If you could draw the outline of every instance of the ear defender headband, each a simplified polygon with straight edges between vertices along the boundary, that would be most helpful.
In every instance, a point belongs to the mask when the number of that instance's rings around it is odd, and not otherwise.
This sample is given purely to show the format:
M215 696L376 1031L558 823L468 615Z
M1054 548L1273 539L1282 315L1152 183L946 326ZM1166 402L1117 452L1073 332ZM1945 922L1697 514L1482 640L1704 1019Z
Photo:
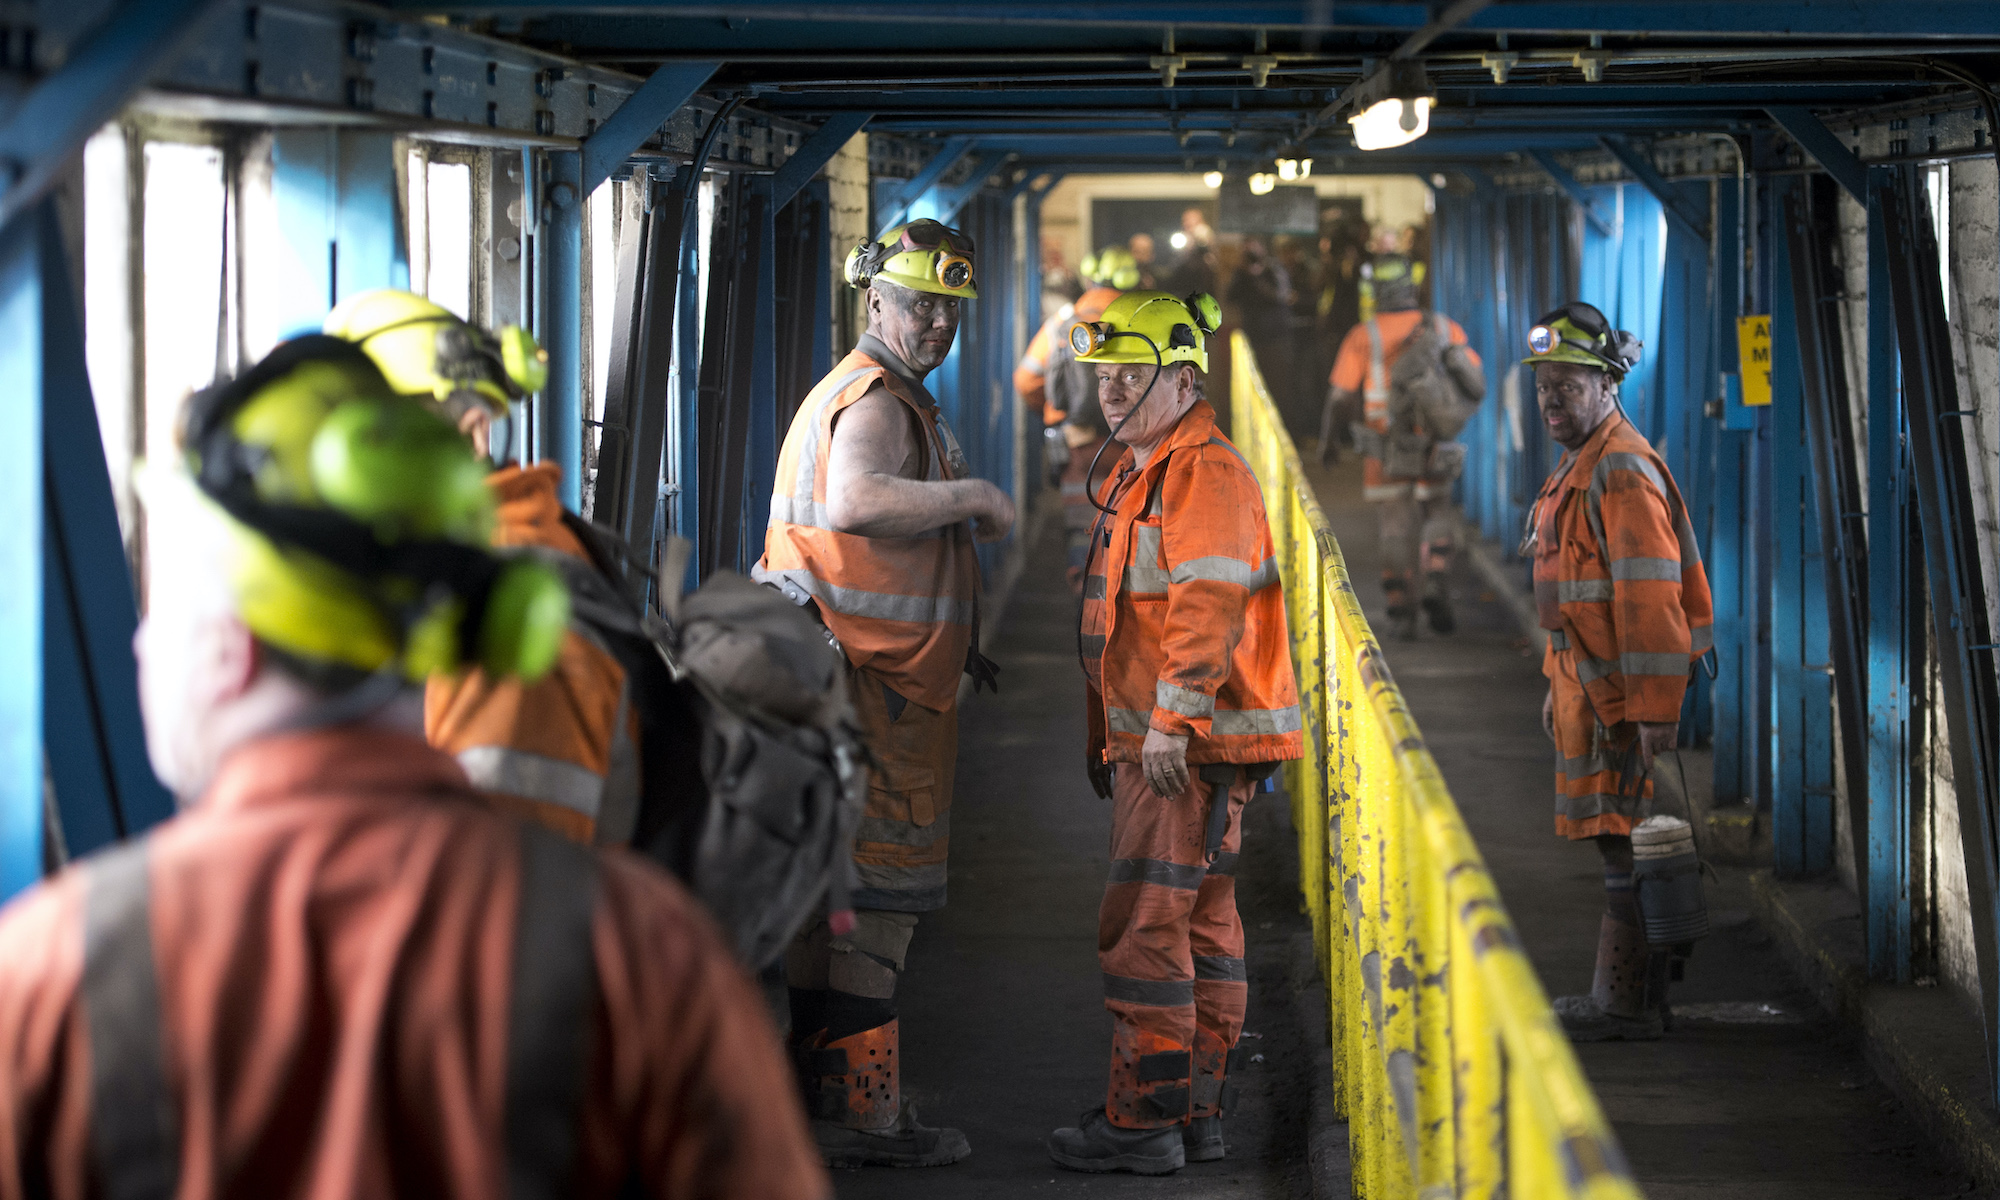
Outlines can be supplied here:
M972 239L960 231L928 218L906 224L891 240L865 239L857 244L845 264L844 275L850 286L865 287L879 274L900 285L947 294L961 293L976 286L973 258L977 251ZM887 271L891 260L910 253L928 254L931 260L925 278L920 279L899 271Z
M1103 351L1110 341L1120 338L1131 338L1145 341L1156 355L1167 361L1189 361L1206 370L1203 338L1214 333L1220 323L1220 306L1211 294L1194 292L1178 302L1186 311L1192 322L1173 322L1167 326L1164 347L1145 332L1135 328L1120 329L1109 321L1082 321L1072 324L1069 334L1069 346L1079 360L1087 360ZM1159 293L1147 293L1155 300L1142 302L1140 309L1160 299L1172 301L1172 297ZM1188 351L1180 355L1169 354L1176 349Z
M548 354L525 328L509 324L492 333L457 319L427 314L392 322L355 340L362 347L379 336L428 323L436 326L433 347L435 375L453 385L453 391L475 391L485 383L507 401L519 400L546 387Z
M188 465L201 492L239 525L269 542L276 553L257 555L252 571L295 571L290 551L302 551L339 570L393 627L396 641L389 662L362 663L356 650L328 658L335 665L377 671L395 668L412 681L474 661L496 676L540 677L552 666L568 626L568 593L556 571L530 557L498 557L474 542L491 516L482 468L451 424L419 402L395 394L372 359L355 344L329 335L307 335L283 344L245 374L195 395L187 408L182 438ZM301 427L313 415L275 409L252 414L253 401L317 363L356 381L351 398L339 400L305 433ZM246 604L245 618L256 634L297 657L297 645L327 643L325 631L287 630L305 618L268 607L253 615ZM280 594L291 581L252 580L258 593ZM246 440L247 427L274 434L272 442Z

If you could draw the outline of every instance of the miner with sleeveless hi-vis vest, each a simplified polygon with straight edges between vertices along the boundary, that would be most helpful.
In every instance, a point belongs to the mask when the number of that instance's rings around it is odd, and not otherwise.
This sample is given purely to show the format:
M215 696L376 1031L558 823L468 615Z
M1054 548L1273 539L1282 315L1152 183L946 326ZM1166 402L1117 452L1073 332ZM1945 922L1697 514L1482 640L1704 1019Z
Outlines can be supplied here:
M1522 553L1531 558L1539 622L1550 638L1542 669L1550 684L1542 719L1557 753L1555 831L1560 837L1595 840L1604 862L1607 897L1591 994L1557 998L1556 1011L1575 1040L1650 1040L1663 1034L1669 948L1647 945L1633 889L1633 832L1653 794L1650 772L1655 757L1673 749L1692 665L1712 648L1712 599L1686 507L1665 462L1623 414L1617 386L1640 357L1640 343L1588 304L1570 303L1545 315L1528 336L1538 405L1550 434L1566 450L1531 509Z
M1208 339L1220 319L1214 298L1141 291L1119 297L1097 322L1078 323L1071 332L1077 358L1096 367L1100 402L1122 452L1099 494L1078 634L1090 710L1087 769L1095 791L1112 802L1111 868L1100 910L1099 951L1106 1006L1115 1019L1107 1095L1074 1126L1055 1130L1047 1144L1054 1161L1072 1169L1160 1174L1225 1156L1221 1117L1229 1106L1228 1077L1244 1017L1248 980L1234 885L1243 806L1279 763L1302 756L1301 716L1290 654L1283 594L1257 479L1220 430L1204 394Z
M146 835L75 863L0 914L0 1195L208 1196L821 1197L829 1194L760 999L693 900L658 868L622 851L595 852L489 809L455 761L422 739L422 680L472 661L496 677L539 678L557 658L570 610L562 580L546 563L486 549L493 503L467 439L433 407L398 393L350 342L317 334L286 343L238 379L195 398L184 431L185 471L156 463L142 478L154 570L136 646L149 752L184 811Z
M803 400L780 453L764 554L752 575L814 610L847 655L853 703L875 766L854 848L853 914L835 913L802 933L786 956L794 1051L816 1138L829 1166L935 1166L964 1159L970 1146L959 1130L925 1126L902 1097L897 985L918 915L943 907L957 733L957 693L962 673L991 684L995 668L976 652L980 576L973 543L1003 539L1014 524L1014 505L996 485L969 476L967 461L923 379L945 361L956 336L962 302L976 297L972 240L936 221L919 219L854 247L845 266L846 281L864 290L869 325L856 346Z

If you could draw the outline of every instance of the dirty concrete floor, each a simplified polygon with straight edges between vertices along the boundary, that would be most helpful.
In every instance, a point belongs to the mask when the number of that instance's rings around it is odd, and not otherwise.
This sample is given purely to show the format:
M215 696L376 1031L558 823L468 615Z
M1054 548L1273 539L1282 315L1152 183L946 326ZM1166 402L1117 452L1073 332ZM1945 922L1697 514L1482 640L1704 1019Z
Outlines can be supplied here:
M1647 1195L1655 1200L1927 1198L1963 1194L1970 1180L1949 1170L1842 1032L1823 1018L1751 916L1751 898L1741 871L1726 871L1708 898L1717 932L1700 942L1672 999L1681 1017L1674 1032L1660 1043L1581 1045L1579 1055ZM1591 845L1562 842L1553 835L1552 750L1538 723L1545 683L1507 608L1497 602L1461 556L1455 581L1460 627L1454 635L1385 644L1386 655L1551 996L1588 990L1602 899L1602 862ZM1315 477L1315 484L1372 622L1386 630L1372 513L1359 499L1359 463L1351 457ZM1663 794L1659 810L1678 812L1678 799ZM1702 786L1706 770L1689 771L1690 785ZM1674 790L1679 778L1666 766L1667 789Z
M1055 1167L1042 1146L1049 1132L1103 1101L1110 1036L1096 956L1096 916L1108 863L1109 809L1084 778L1084 689L1075 653L1076 602L1063 582L1060 520L1044 521L990 654L1002 665L1002 692L975 697L962 708L948 907L919 921L901 987L905 1087L927 1123L957 1126L969 1135L973 1156L947 1169L835 1171L836 1193L845 1200L899 1197L1002 1197L1046 1195L1303 1198L1312 1195L1306 1172L1307 1118L1315 1037L1301 1028L1323 996L1311 963L1309 922L1298 912L1296 854L1283 794L1259 797L1248 810L1244 855L1237 871L1251 985L1245 1045L1265 1061L1251 1063L1238 1081L1241 1107L1227 1122L1228 1158L1163 1179L1077 1174Z

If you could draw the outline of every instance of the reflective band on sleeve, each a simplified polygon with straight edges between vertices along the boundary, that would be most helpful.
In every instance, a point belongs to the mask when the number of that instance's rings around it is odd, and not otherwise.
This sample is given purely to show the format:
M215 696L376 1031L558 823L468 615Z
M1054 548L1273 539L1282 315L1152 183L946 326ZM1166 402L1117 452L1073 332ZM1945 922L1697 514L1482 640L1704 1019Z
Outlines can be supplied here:
M1156 686L1156 706L1190 718L1207 718L1215 712L1215 700L1213 696L1185 689L1165 681L1157 681Z
M1611 564L1611 575L1614 580L1631 581L1668 581L1677 582L1681 579L1682 565L1678 560L1663 558L1635 556L1613 560Z
M1556 583L1558 603L1609 602L1614 599L1615 592L1613 582L1609 580L1563 580Z
M1148 883L1179 890L1198 890L1207 872L1204 867L1146 858L1112 860L1106 882L1113 884L1136 882Z
M1691 656L1700 656L1713 648L1713 626L1703 625L1690 628Z
M927 624L944 623L971 625L976 603L947 596L930 596L883 593L838 586L819 579L805 569L766 573L769 577L789 579L837 613L848 616Z
M1194 983L1192 979L1163 981L1148 980L1105 974L1103 978L1105 999L1149 1006L1168 1007L1192 1006L1194 1001Z
M1547 631L1549 644L1554 650L1561 651L1570 649L1566 631L1562 630Z
M1279 709L1251 710L1215 710L1212 722L1212 734L1217 737L1232 736L1265 736L1296 732L1301 729L1301 714L1297 705Z
M109 1200L148 1200L175 1195L181 1174L178 1110L167 1082L158 976L150 923L150 886L147 841L137 840L116 845L85 863L84 956L80 998L89 1045L91 1159Z
M1107 724L1110 732L1143 736L1150 729L1150 713L1126 708L1108 707L1107 712Z
M577 1163L583 1102L598 989L593 930L598 888L596 859L590 851L535 825L520 823L521 871L508 1021L505 1115L505 1138L510 1200L553 1200L571 1194Z
M475 788L558 805L595 820L600 811L606 781L599 774L582 765L503 746L471 746L455 756Z
M1254 593L1279 581L1279 574L1274 558L1266 558L1262 565L1254 568L1238 559L1226 555L1198 558L1175 565L1169 575L1172 583L1182 584L1197 580L1231 583L1244 587Z
M1207 956L1195 955L1193 961L1196 980L1203 981L1241 982L1248 980L1245 960L1240 957Z
M1687 673L1690 660L1688 654L1628 652L1621 654L1619 666L1622 673L1628 676L1681 676Z

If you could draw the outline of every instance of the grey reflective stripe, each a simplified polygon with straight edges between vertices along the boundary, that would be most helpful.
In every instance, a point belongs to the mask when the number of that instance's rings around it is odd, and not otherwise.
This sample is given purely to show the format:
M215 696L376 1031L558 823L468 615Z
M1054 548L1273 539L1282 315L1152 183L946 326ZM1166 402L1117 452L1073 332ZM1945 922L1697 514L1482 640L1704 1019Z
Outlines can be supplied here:
M1260 566L1254 568L1240 560L1230 556L1208 556L1176 564L1170 572L1170 582L1180 584L1201 580L1231 583L1244 587L1254 593L1278 581L1279 575L1275 558L1266 558Z
M1207 956L1195 955L1192 960L1197 981L1216 981L1239 982L1248 981L1245 960L1240 957Z
M949 596L932 596L880 593L835 585L819 579L808 570L800 568L765 573L765 578L789 580L835 612L849 616L920 623L947 623L971 625L976 604L969 600L958 600Z
M1299 731L1301 727L1301 715L1297 705L1279 709L1255 710L1238 710L1216 709L1212 723L1212 737L1237 736L1274 735Z
M1594 468L1589 489L1593 496L1600 496L1608 486L1610 473L1615 470L1631 471L1644 477L1664 499L1667 491L1663 478L1655 467L1644 457L1638 454L1620 451L1604 453Z
M1110 884L1137 882L1148 883L1180 890L1198 890L1206 872L1204 867L1146 858L1112 860L1106 881Z
M1614 758L1611 753L1594 752L1581 756L1561 760L1559 768L1564 775L1571 778L1580 778L1610 770L1619 770L1622 766L1622 761Z
M1682 565L1678 560L1665 558L1635 556L1612 560L1611 575L1614 580L1631 581L1666 581L1677 582L1681 579Z
M1134 564L1126 568L1124 578L1126 592L1144 594L1164 593L1168 591L1170 580L1168 572L1155 566L1146 566Z
M1134 526L1132 545L1133 561L1150 565L1158 565L1164 563L1162 526L1139 524Z
M1104 576L1100 575L1090 575L1085 579L1083 594L1083 599L1105 599L1106 595Z
M630 734L631 698L631 682L629 676L621 683L617 710L614 718L611 748L593 839L599 845L629 845L636 829L641 793L641 780L637 749Z
M1215 700L1213 696L1186 689L1162 680L1156 682L1156 705L1183 716L1197 719L1210 717L1215 711Z
M927 848L949 837L950 813L948 809L937 814L935 819L928 825L918 825L913 822L889 817L863 816L852 838L857 843L865 842Z
M1611 661L1592 658L1579 658L1576 663L1576 672L1579 682L1585 684L1605 678L1619 670L1619 664Z
M1103 975L1105 999L1141 1005L1165 1007L1193 1006L1194 1001L1194 980L1160 981L1146 980L1107 974Z
M165 1200L176 1193L181 1171L177 1103L167 1086L157 969L151 936L147 842L127 842L90 859L85 867L84 956L81 996L87 1030L91 1084L90 1149L107 1200Z
M598 889L597 860L592 852L540 827L520 823L521 872L509 1009L505 1121L510 1200L556 1200L574 1193L583 1099L598 986L593 930Z
M1212 436L1204 445L1211 446L1221 446L1230 452L1246 470L1254 474L1247 461L1241 453L1235 446L1220 435Z
M801 444L798 462L798 475L791 498L810 502L816 490L817 453L820 436L820 419L828 406L856 381L867 374L884 369L879 367L867 367L854 370L839 378L826 390L813 410ZM777 515L776 498L774 494L773 517Z
M1583 580L1577 581L1563 580L1556 583L1558 603L1595 602L1608 602L1614 599L1614 586L1611 580Z
M1383 343L1377 320L1372 318L1364 324L1369 342L1370 356L1364 394L1364 400L1386 400L1388 396L1388 386L1385 372Z
M1562 630L1547 631L1550 646L1557 651L1570 649L1566 631Z
M1690 660L1688 654L1674 653L1658 653L1624 652L1620 658L1620 669L1626 676L1678 676L1687 674Z
M1713 626L1704 625L1690 627L1691 657L1698 657L1713 648Z
M1108 707L1107 712L1107 722L1109 731L1113 733L1143 735L1148 731L1150 723L1150 713L1126 708Z
M947 883L947 864L943 861L920 863L881 862L872 860L855 862L856 876L860 885L867 889L904 894L941 890ZM861 904L857 900L857 907L871 907Z
M475 788L557 805L595 820L599 814L605 789L605 778L582 765L503 746L471 746L455 756Z

